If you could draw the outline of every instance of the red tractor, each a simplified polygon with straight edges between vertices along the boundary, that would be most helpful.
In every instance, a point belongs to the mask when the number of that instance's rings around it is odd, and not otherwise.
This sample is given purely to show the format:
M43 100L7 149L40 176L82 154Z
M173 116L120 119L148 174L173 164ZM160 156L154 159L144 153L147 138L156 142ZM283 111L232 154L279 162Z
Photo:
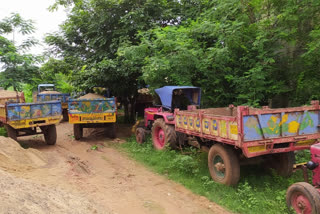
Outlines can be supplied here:
M175 124L174 109L177 108L181 110L186 110L188 109L200 107L201 90L200 88L191 86L166 86L155 90L156 94L160 97L161 105L153 107L147 108L144 111L144 119L143 123L140 123L135 132L137 142L142 144L145 140L145 135L151 132L153 144L154 148L160 150L164 149L166 144L173 148L177 147L177 138L175 128Z
M303 169L305 182L296 183L290 186L287 191L286 198L287 206L294 209L298 214L319 214L320 212L320 154L320 142L311 146L310 150L311 154L311 161L297 167ZM312 180L313 186L308 183L308 176L307 169L312 170L312 175L313 173Z

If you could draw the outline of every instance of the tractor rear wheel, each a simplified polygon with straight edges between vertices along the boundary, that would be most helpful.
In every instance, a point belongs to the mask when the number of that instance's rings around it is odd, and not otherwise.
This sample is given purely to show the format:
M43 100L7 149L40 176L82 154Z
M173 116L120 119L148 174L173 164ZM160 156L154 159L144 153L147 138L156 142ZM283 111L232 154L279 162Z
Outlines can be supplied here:
M235 185L237 184L240 178L240 167L239 160L237 155L233 149L227 146L224 146L219 144L215 144L210 148L208 156L208 165L211 177L216 182L230 186Z
M75 140L80 140L83 136L83 126L82 128L81 124L74 124L73 127Z
M54 145L56 142L57 137L56 126L54 125L50 125L48 126L47 126L43 129L45 141L47 144L48 145Z
M12 127L9 125L5 124L5 128L7 132L8 137L11 138L16 141L17 139L17 130Z
M320 213L320 193L316 190L317 189L308 183L304 182L300 182L292 185L288 188L286 196L286 202L289 209L292 208L296 211L297 214L316 214Z
M176 148L176 133L173 125L167 125L163 119L159 118L154 121L152 128L152 139L154 148L158 150L162 150L165 149L166 145L168 145L172 148Z

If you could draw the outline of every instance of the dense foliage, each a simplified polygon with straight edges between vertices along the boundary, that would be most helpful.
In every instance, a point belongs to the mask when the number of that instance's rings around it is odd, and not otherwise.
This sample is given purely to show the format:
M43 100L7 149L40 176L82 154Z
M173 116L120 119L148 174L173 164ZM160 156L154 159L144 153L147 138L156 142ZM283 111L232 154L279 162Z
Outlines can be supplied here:
M134 108L129 112L129 104L134 105L138 89L147 85L152 89L166 85L192 85L201 87L203 91L202 107L225 106L229 104L268 105L275 107L303 105L314 99L320 99L319 49L320 45L320 2L316 0L288 1L280 0L216 0L212 1L168 0L57 0L51 7L51 11L60 6L68 7L68 17L59 31L46 37L46 41L50 46L51 57L39 68L37 66L38 58L24 52L36 42L29 38L19 47L2 35L16 31L26 35L35 31L30 20L24 20L16 13L0 22L0 35L1 85L6 88L12 86L16 89L22 88L20 83L28 83L31 91L39 83L50 82L60 85L64 91L88 91L97 86L107 87L124 105L126 115L133 119Z
M72 67L72 83L81 90L98 86L109 87L125 104L134 103L137 89L148 84L152 88L168 85L189 85L200 86L203 90L203 106L224 106L230 104L271 105L275 107L300 105L307 103L312 99L320 99L319 49L320 31L320 2L316 0L288 1L268 0L218 0L210 1L138 0L57 0L51 9L54 9L61 5L69 8L68 18L58 33L47 37L47 41L52 47L51 51Z

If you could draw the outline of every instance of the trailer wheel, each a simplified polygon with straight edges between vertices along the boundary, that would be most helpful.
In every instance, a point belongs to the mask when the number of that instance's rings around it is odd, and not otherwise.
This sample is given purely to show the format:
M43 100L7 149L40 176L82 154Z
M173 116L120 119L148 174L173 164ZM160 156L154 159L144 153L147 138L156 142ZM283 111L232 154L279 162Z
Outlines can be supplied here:
M83 126L82 128L81 124L74 124L73 127L75 140L80 140L83 136Z
M292 185L288 188L286 196L286 202L289 209L292 208L296 211L297 214L316 214L320 213L320 193L316 190L317 189L308 183L304 182L300 182Z
M238 157L233 149L229 147L218 144L215 144L210 148L208 156L208 165L211 177L216 182L230 186L235 185L237 184L240 178L240 166Z
M172 148L176 148L176 133L173 125L167 125L163 119L156 119L153 124L152 129L152 135L153 145L155 149L159 150L163 150L167 144Z
M44 132L44 135L45 141L47 144L48 145L54 145L56 143L57 135L56 130L56 126L54 125L50 125L46 127L43 132Z
M68 111L67 109L63 109L62 112L63 117L63 121L68 121L69 120Z
M8 137L11 138L16 141L17 139L17 130L12 127L9 125L5 124L5 128L7 132Z
M137 143L141 144L145 142L145 129L141 127L138 127L135 132L136 139Z
M114 123L112 123L110 127L109 134L110 138L114 139L115 137L116 139L116 124Z
M288 152L286 153L281 153L272 155L271 165L270 167L274 169L278 175L285 177L288 177L292 175L293 171L293 166L295 162L295 156L294 152Z

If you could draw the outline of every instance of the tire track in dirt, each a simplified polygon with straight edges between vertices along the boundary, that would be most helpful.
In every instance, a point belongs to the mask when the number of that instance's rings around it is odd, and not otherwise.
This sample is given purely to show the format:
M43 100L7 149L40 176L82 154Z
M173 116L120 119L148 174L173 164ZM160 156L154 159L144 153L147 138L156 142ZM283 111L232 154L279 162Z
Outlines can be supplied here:
M24 138L24 143L43 152L48 158L48 164L44 167L29 171L22 175L26 178L47 184L56 185L68 191L80 193L90 199L114 213L125 214L129 213L134 214L162 214L189 213L193 214L230 213L228 211L203 197L194 194L182 186L148 170L140 164L132 160L125 155L113 148L108 146L104 147L102 145L110 144L112 140L103 135L101 131L85 131L84 139L78 142L72 138L72 125L66 123L63 123L57 126L58 138L56 146L42 146L39 139ZM120 138L127 137L130 132L130 127L121 127L119 135ZM91 150L92 145L98 145L98 150Z

